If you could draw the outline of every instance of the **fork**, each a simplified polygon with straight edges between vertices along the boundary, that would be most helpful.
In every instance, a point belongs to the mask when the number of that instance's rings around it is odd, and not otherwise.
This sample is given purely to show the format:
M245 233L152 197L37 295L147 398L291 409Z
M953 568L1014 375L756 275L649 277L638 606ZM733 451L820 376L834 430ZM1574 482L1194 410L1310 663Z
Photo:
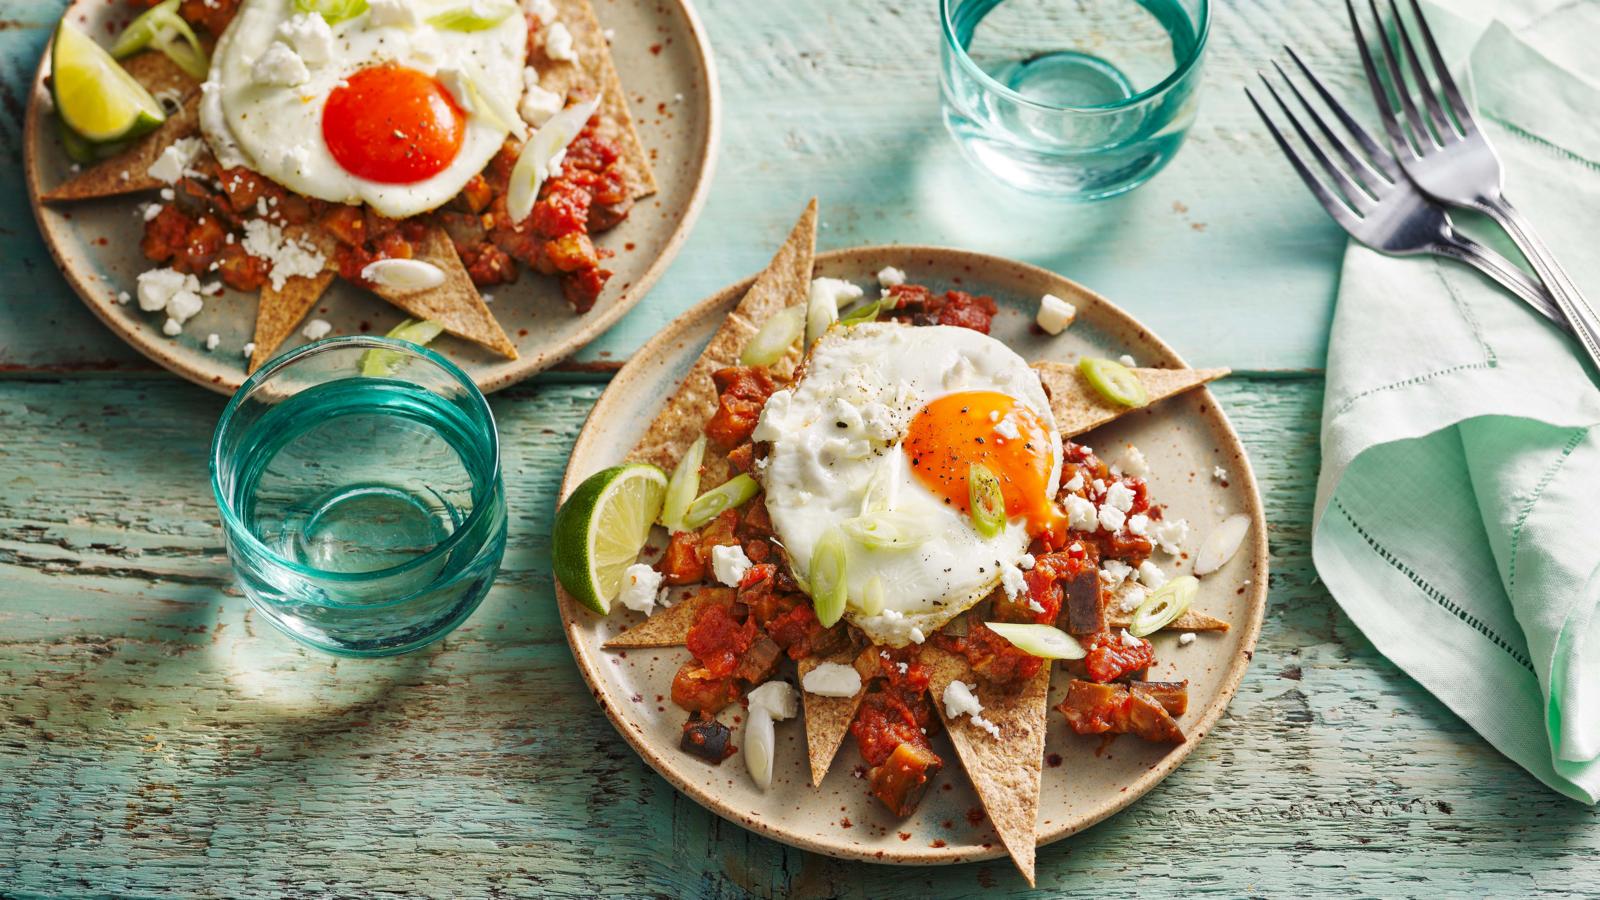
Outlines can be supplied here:
M1600 319L1526 219L1504 198L1502 165L1460 94L1416 0L1409 2L1448 110L1449 116L1435 91L1394 0L1387 0L1400 50L1394 50L1383 31L1377 0L1367 0L1378 27L1384 62L1400 106L1398 110L1380 78L1352 0L1345 1L1365 71L1391 145L1405 174L1426 194L1441 202L1482 212L1499 224L1530 263L1592 360L1600 367ZM1423 104L1421 111L1407 86L1397 56L1403 53Z
M1291 47L1283 48L1326 106L1360 147L1359 155L1336 134L1276 60L1272 64L1323 138L1344 164L1343 168L1335 164L1288 106L1265 73L1258 73L1265 87L1327 178L1327 184L1310 169L1247 87L1245 93L1285 156L1329 215L1358 242L1390 255L1439 255L1471 265L1518 296L1562 330L1568 330L1565 320L1542 287L1502 255L1456 231L1445 207L1424 195L1405 175L1394 156L1380 146L1339 103Z

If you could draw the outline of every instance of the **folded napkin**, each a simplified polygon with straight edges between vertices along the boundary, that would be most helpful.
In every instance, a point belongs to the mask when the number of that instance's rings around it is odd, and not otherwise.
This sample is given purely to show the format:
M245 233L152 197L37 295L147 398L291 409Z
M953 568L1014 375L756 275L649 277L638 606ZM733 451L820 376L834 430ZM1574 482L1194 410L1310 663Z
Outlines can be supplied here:
M1346 255L1330 344L1313 546L1316 569L1336 600L1377 647L1507 755L1557 791L1592 804L1600 799L1600 432L1600 394L1574 343L1495 285L1452 261L1389 258L1353 245ZM1535 225L1591 301L1600 305L1600 70L1593 65L1593 46L1600 38L1600 4L1551 4L1546 12L1479 27L1436 7L1428 14L1435 28L1471 50L1464 66L1483 126L1505 164L1508 193Z

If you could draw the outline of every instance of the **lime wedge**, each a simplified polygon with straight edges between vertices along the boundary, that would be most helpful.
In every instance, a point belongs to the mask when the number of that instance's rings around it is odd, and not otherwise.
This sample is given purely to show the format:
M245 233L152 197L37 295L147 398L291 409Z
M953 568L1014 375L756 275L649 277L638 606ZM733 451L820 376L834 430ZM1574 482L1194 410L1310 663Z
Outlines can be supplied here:
M667 475L656 466L645 464L626 464L601 471L585 480L557 511L552 532L553 571L561 584L579 603L602 615L609 613L611 602L619 594L627 567L635 563L663 506L667 490Z
M387 333L386 337L405 341L421 346L425 346L443 332L443 325L431 320L414 320L408 319ZM360 375L367 377L387 377L393 375L402 360L406 358L397 352L388 350L370 350L362 355L360 363Z
M52 50L52 85L56 107L64 122L78 134L91 142L100 143L132 138L149 132L162 124L166 117L159 103L94 40L64 19L57 31Z

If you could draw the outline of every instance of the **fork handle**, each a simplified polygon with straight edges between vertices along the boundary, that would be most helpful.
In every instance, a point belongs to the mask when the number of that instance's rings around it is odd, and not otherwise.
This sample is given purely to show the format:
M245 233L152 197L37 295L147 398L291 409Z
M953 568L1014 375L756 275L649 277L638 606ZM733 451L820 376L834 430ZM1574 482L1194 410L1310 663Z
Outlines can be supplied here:
M1566 319L1542 285L1530 277L1503 255L1459 233L1454 233L1449 241L1438 244L1433 249L1435 253L1470 265L1511 292L1569 336L1573 333Z
M1529 222L1502 195L1484 199L1481 209L1500 224L1529 261L1549 291L1551 297L1572 326L1572 332L1579 340L1596 366L1600 368L1600 319L1546 245L1534 232Z

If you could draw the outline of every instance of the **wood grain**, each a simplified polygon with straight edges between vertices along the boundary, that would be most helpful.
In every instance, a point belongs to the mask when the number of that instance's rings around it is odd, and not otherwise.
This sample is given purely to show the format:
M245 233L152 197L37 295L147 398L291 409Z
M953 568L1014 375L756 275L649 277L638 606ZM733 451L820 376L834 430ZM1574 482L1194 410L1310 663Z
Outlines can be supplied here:
M387 662L332 661L300 650L251 616L231 584L204 475L207 439L222 401L163 376L94 379L0 379L0 891L373 896L387 892L464 896L821 896L912 898L1022 889L1005 861L939 869L904 869L843 863L785 848L716 818L674 792L628 750L583 688L558 627L548 565L549 514L564 459L599 385L557 384L512 389L492 399L503 434L512 530L504 571L481 611L436 650ZM1589 890L1600 859L1593 810L1559 799L1502 757L1372 649L1314 581L1307 545L1321 390L1320 379L1230 379L1213 387L1251 449L1269 508L1274 576L1267 624L1254 664L1228 714L1181 769L1125 814L1039 852L1040 888L1124 896L1181 893L1280 895L1334 889L1387 895Z

